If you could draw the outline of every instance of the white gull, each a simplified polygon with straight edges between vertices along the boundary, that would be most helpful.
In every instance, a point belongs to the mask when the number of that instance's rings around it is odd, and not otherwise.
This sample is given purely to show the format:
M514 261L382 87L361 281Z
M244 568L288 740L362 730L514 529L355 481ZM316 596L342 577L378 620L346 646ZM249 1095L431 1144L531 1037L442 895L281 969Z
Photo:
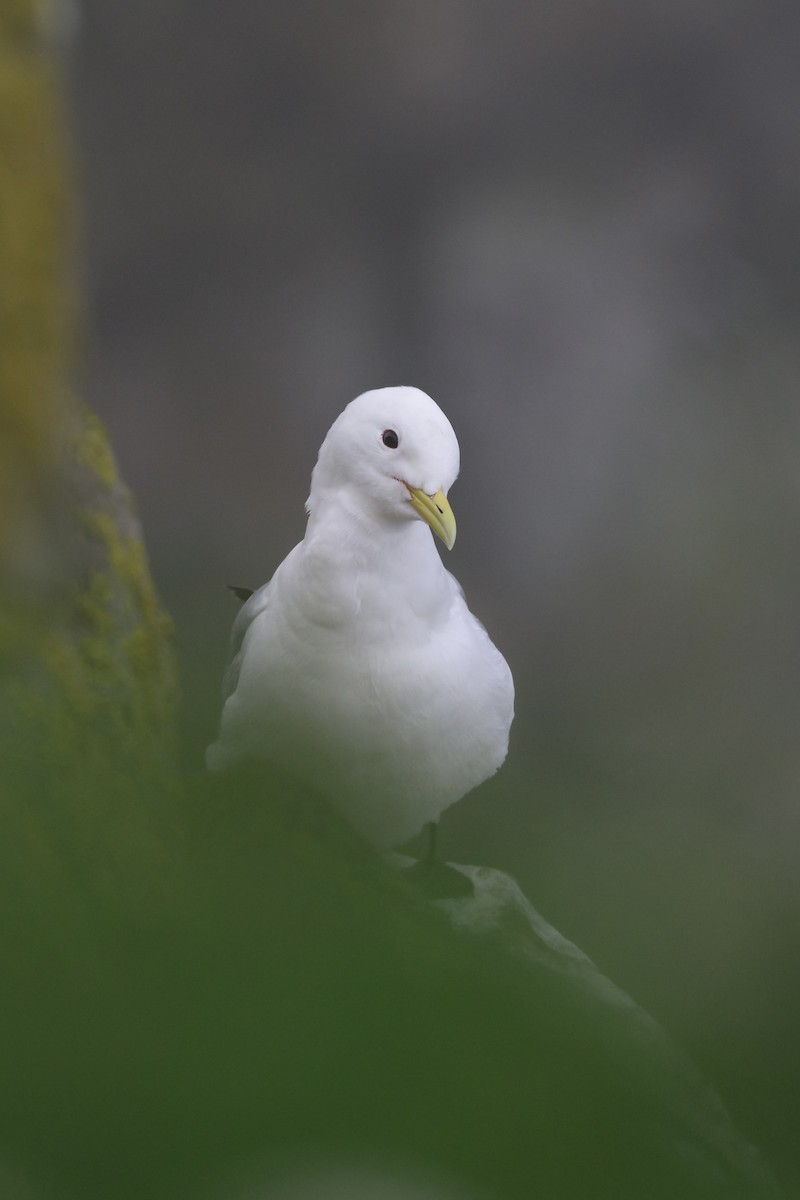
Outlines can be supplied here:
M366 392L346 406L325 437L312 477L306 535L279 566L271 580L248 598L234 623L219 737L206 753L208 766L217 772L246 759L265 759L319 790L346 819L378 848L400 846L497 770L506 757L514 700L513 680L507 664L467 605L460 585L442 564L430 530L451 548L455 539L455 519L446 496L459 471L459 446L450 422L431 398L414 387L393 387Z

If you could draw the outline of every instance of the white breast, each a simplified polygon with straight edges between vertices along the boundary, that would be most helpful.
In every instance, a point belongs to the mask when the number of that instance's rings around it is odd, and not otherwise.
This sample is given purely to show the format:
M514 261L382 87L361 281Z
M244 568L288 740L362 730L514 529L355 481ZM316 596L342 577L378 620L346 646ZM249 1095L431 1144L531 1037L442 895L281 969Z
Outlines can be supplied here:
M270 601L253 622L245 639L238 687L226 703L218 749L222 757L263 756L311 783L369 840L380 847L401 845L450 805L495 772L505 758L513 709L513 685L508 665L465 605L460 589L434 553L434 586L421 587L419 571L413 588L398 592L385 586L385 571L335 572L336 586L325 589L325 569L313 555L296 555L285 562L273 581Z

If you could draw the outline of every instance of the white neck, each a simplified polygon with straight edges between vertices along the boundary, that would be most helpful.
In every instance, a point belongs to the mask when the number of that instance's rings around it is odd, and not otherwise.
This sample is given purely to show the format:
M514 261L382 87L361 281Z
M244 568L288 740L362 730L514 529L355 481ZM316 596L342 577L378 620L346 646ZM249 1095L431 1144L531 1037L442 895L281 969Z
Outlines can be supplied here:
M384 617L393 621L400 619L399 608L412 618L440 611L453 586L435 547L432 531L418 518L390 520L360 505L343 489L332 489L315 497L303 545L304 570L313 577L314 589L330 587L334 603L338 591L341 602L363 616Z

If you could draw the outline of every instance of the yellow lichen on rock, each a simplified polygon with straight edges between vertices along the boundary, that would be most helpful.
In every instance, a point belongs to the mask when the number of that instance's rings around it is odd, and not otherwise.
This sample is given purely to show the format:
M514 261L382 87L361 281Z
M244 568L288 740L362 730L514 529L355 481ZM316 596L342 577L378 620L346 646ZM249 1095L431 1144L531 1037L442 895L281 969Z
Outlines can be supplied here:
M52 760L51 778L120 753L129 761L166 760L174 726L175 672L168 622L156 596L131 495L120 478L103 425L73 394L77 329L73 255L72 181L56 72L46 34L47 5L26 0L0 0L0 759L25 745Z
M116 464L104 426L96 415L84 406L83 410L84 428L80 439L76 447L76 452L79 462L93 472L102 483L111 488L118 482L118 473Z
M16 41L25 43L35 35L38 27L42 5L41 0L37 3L30 0L3 0L0 4L0 40L12 43Z
M36 483L39 472L46 470L54 454L53 424L72 363L74 305L71 272L72 245L65 152L53 68L37 36L37 7L29 2L3 0L0 4L0 565L20 509L27 508L34 513L40 500Z

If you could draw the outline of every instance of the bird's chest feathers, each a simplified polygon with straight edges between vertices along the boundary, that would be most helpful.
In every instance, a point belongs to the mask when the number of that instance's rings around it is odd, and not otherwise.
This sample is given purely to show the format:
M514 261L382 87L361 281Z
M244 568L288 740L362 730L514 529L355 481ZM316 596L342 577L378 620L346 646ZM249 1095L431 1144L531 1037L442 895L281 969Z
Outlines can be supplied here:
M447 616L452 594L450 580L431 544L428 530L421 530L423 553L418 552L419 543L415 540L394 554L389 546L381 552L366 552L358 546L333 549L326 545L314 546L305 554L293 584L299 626L309 638L356 651L379 654L392 645L417 645L434 635Z

